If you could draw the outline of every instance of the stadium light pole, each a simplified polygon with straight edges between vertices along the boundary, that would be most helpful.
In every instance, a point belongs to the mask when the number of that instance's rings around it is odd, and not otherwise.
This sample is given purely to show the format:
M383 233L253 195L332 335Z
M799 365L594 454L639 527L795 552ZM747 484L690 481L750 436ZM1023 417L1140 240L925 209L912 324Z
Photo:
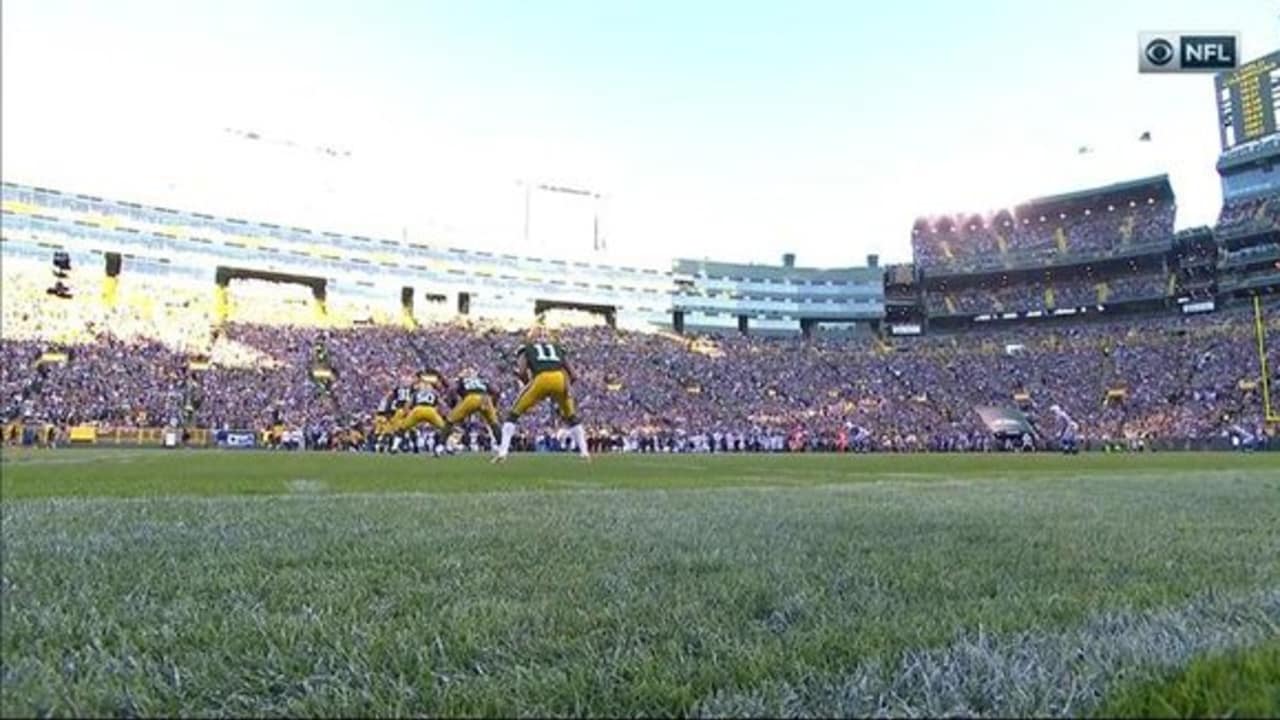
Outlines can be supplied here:
M591 198L593 202L593 248L598 249L599 236L598 227L599 202L604 195L593 190L563 186L550 185L544 182L536 183L536 189L543 191ZM517 180L517 185L523 186L525 190L525 199L523 237L525 246L528 246L530 235L531 193L535 188L535 183L527 180Z
M524 205L523 240L526 248L529 242L530 226L531 191L532 189L532 183L522 180L517 183L523 185L525 190Z
M592 197L593 199L593 250L600 251L605 249L604 243L605 239L601 236L599 223L601 211L601 202L608 199L606 196L600 193L594 193Z

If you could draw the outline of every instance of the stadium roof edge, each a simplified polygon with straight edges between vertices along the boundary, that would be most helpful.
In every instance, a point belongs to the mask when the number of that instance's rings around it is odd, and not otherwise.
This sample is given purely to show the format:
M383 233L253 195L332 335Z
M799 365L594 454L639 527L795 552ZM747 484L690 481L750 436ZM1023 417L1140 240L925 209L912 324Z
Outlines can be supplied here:
M730 274L759 279L771 279L792 278L805 279L817 277L824 279L831 279L844 275L858 280L861 276L878 275L884 272L884 267L861 266L824 268L808 267L789 267L781 265L730 262L698 259L677 258L672 261L673 272L680 273L696 274L703 270L718 277Z
M1146 189L1154 190L1159 197L1174 200L1174 195L1167 173L1100 186L1018 201L1006 207L981 211L960 211L947 213L917 214L912 222L912 231L933 227L945 220L953 223L966 222L975 216L986 222L1006 213L1012 216L1020 216L1030 211L1039 212L1062 206L1081 204L1085 201L1114 195L1122 196Z
M1095 198L1101 198L1111 195L1124 195L1145 189L1152 189L1162 198L1173 199L1173 192L1167 173L1147 177L1059 194L1035 198L1018 203L1017 208L1045 208L1077 203Z
M378 242L395 247L409 247L424 248L463 255L477 254L468 248L447 247L441 242L407 240L403 241L379 236L376 240L368 235L311 228L275 221L234 217L227 213L214 214L188 209L173 209L121 199L119 196L102 198L74 192L80 197L95 197L97 202L104 202L136 209L150 209L169 214L191 216L213 221L230 223L252 229L264 227L282 230L286 229L308 235L322 235L339 238L347 238L367 243ZM665 266L669 259L631 258L613 255L607 265L601 263L601 267L622 273L670 276L671 270ZM69 195L74 193L40 185L3 180L5 189L34 191L46 194ZM521 261L545 264L550 263L562 265L580 257L566 259L551 255L534 255L525 253L518 257ZM516 255L503 253L504 258L517 259Z

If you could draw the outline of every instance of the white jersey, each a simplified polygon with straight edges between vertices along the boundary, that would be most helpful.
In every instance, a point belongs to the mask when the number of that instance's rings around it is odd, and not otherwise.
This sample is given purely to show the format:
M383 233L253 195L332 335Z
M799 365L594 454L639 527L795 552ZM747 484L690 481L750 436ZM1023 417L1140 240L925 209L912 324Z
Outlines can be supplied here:
M1074 439L1079 432L1079 424L1065 411L1059 405L1053 405L1050 409L1058 419L1060 423L1059 435L1064 438Z
M1233 424L1231 427L1231 432L1234 437L1238 438L1241 443L1246 444L1252 444L1256 439L1255 435L1247 430L1239 424Z

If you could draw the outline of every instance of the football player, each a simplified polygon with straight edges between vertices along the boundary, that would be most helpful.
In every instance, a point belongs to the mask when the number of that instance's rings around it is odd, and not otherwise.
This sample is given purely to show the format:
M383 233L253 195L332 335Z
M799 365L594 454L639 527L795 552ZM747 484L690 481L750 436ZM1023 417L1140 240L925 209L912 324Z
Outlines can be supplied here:
M501 428L501 442L493 462L505 462L516 427L515 422L525 413L543 400L552 400L557 406L561 416L569 426L580 456L585 460L590 460L584 431L571 394L572 371L567 361L564 347L543 337L522 345L516 352L516 374L525 383Z
M409 433L420 425L429 424L437 431L437 454L443 450L447 436L442 433L446 428L446 422L438 407L440 401L439 388L441 375L436 371L428 369L419 374L418 380L413 387L409 406L398 426L399 431Z
M397 393L394 389L384 395L379 402L375 413L373 434L376 447L379 452L383 452L389 449L394 429L392 420L396 410L395 401Z
M452 407L446 418L446 427L441 433L444 438L450 437L455 426L467 421L472 415L479 414L489 428L495 444L501 436L496 407L497 392L470 367L458 377L454 386Z
M404 440L405 423L412 408L413 388L412 383L404 383L395 387L392 392L391 407L391 415L385 425L386 430L391 442L389 448L393 452L398 452Z

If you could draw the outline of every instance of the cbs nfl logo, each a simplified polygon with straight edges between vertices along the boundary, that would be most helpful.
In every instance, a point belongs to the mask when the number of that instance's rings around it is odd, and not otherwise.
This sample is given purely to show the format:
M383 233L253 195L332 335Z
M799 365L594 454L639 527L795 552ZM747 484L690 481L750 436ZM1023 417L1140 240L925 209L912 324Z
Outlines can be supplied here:
M1138 37L1139 73L1218 72L1237 68L1239 60L1239 35L1235 33L1217 33L1141 32Z

